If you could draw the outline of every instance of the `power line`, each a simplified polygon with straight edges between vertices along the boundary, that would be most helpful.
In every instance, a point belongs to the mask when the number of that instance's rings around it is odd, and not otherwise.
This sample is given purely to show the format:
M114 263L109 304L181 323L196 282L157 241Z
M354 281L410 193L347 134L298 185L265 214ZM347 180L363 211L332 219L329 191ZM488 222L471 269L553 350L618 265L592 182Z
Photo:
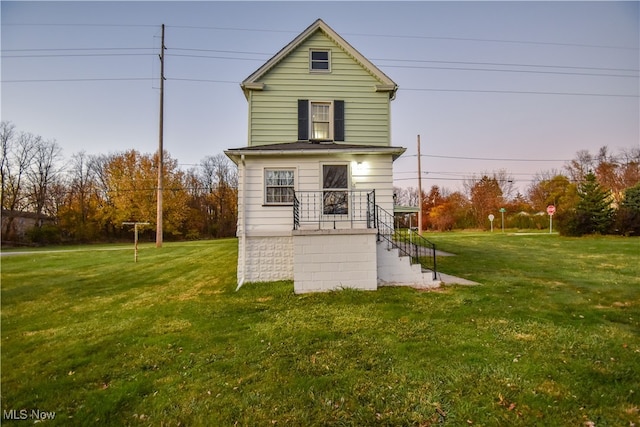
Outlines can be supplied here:
M155 56L158 54L148 53L85 53L83 54L38 54L16 55L2 55L2 58L35 58L58 57L92 57L125 56L134 56L138 57L145 56Z
M372 58L372 61L417 63L452 64L465 65L501 66L516 67L543 68L556 68L580 70L618 71L623 72L639 72L640 69L565 65L535 64L511 63L487 62L463 61L450 61L415 59L389 58ZM21 53L22 52L34 52L101 51L111 51L134 50L153 51L155 48L141 47L97 47L93 48L38 48L16 49L2 49L1 52ZM194 48L172 47L170 51L210 52L221 53L249 55L272 56L273 53L251 51L229 50ZM433 68L431 67L419 67L396 65L380 65L385 67L406 68ZM31 57L28 55L3 55L3 57ZM227 57L209 56L194 56L194 57L211 58L218 59ZM477 70L468 68L452 68L450 69L471 70ZM72 54L62 53L57 56L68 56ZM483 71L495 71L492 69L477 69ZM87 53L83 55L91 56L96 55L93 53ZM180 55L172 54L175 56L188 56L186 55ZM534 72L526 70L522 72Z
M429 180L434 181L465 181L469 179L467 178L462 178L440 177L430 177ZM537 181L533 179L530 180L522 179L515 179L513 180L509 180L509 181L514 183L518 182L520 183L535 182ZM412 178L395 178L392 180L397 181L402 181L417 180L417 176Z
M416 35L372 34L374 33L343 33L344 36L374 37L391 38L425 39L434 40L463 41L497 43L524 44L554 46L562 46L588 48L611 49L633 50L637 51L639 47L626 46L604 45L600 45L581 43L555 42L524 40L493 39L489 38L440 36ZM294 33L298 35L299 31L287 30L262 29L235 27L190 26L183 26L177 25L167 27L187 29L236 31L259 32L284 33Z
M607 45L599 45L579 43L551 42L524 40L493 39L485 38L461 37L428 36L420 35L402 35L380 34L350 33L344 33L345 36L383 37L394 38L430 39L439 40L462 41L500 43L521 44L574 47L589 48L612 49L632 50L637 51L639 47Z
M478 175L483 175L488 173L486 172L481 173L475 172L460 172L438 171L424 171L423 174L424 175L434 176L431 174L437 174L457 176L470 176L475 174ZM508 175L533 176L537 173L526 173L508 172ZM394 171L394 174L410 174L417 175L417 171Z
M573 96L612 97L623 98L639 98L640 95L592 93L555 92L533 91L495 90L457 89L419 88L401 88L398 89L404 91L422 91L441 92L464 93L497 94L513 94L536 95ZM72 78L50 79L22 79L2 80L0 83L36 83L59 82L87 82L110 81L151 81L156 79L149 77L123 77L121 78ZM188 78L177 78L167 77L166 80L193 82L230 84L240 84L236 81L206 79Z
M394 68L415 69L451 70L466 71L500 72L517 73L544 74L569 75L574 76L590 76L607 77L638 78L638 75L628 75L597 73L580 73L574 72L552 71L530 70L500 69L474 68L452 67L424 66L389 65L388 65L380 67Z
M434 155L426 154L422 154L421 157L444 158L450 159L471 160L496 161L507 161L530 162L568 162L571 160L561 159L538 159L498 158L469 157L457 156ZM402 156L405 157L417 157L417 154L415 154Z
M3 21L2 26L32 26L55 27L59 26L62 27L122 27L126 28L127 27L154 28L158 28L159 24L114 24L86 23L4 23Z
M176 57L189 57L196 58L219 59L239 60L256 61L263 61L263 59L257 58L248 58L236 57L216 56L202 55L184 54L180 54L168 53L167 56Z
M499 94L515 94L538 95L578 96L609 97L634 98L639 98L640 95L620 94L591 93L569 92L557 92L535 91L496 90L461 89L449 89L427 88L404 88L400 87L399 90L404 91L420 91L437 92L472 93Z
M597 67L587 66L556 65L540 64L505 63L487 62L457 61L428 60L416 59L395 59L371 58L372 62L373 61L407 62L449 64L472 65L503 66L529 67L540 68L553 68L576 69L598 70L605 71L616 71L639 72L640 69L620 68Z
M166 80L175 81L197 82L214 83L236 84L239 85L240 83L241 82L235 81L218 80L206 79L184 78L175 78L167 77Z
M118 50L153 50L153 48L139 47L97 47L93 48L37 48L15 49L2 49L1 52L27 52L42 51L46 52L65 51L87 51Z
M151 81L156 79L148 77L124 77L120 78L78 78L56 79L24 79L6 80L2 80L0 83L33 83L56 82L86 82L109 81Z
M209 49L193 48L188 48L172 47L171 50L173 51L178 50L185 51L208 52L224 53L243 54L250 54L268 56L273 56L273 53L258 52L248 51L226 50Z
M18 53L23 52L68 52L87 51L91 53L73 54L69 53L47 54L38 53L10 55L3 55L4 58L60 57L101 56L114 56L155 55L155 53L139 53L135 54L121 53L110 54L106 53L97 54L90 51L146 50L153 50L153 48L123 47L98 47L96 48L57 48L3 49L2 52ZM629 72L638 72L638 69L601 67L578 66L539 64L503 63L485 62L459 61L448 61L413 59L396 59L378 58L374 61L417 63L455 64L462 65L503 66L538 68L560 68L578 70L589 70ZM448 70L526 73L574 75L637 78L637 75L629 75L594 73L582 73L558 71L522 70L455 67L416 66L401 65L383 65L383 67L414 69L437 69ZM176 47L170 51L209 52L250 55L272 56L271 53L248 51L189 48ZM262 60L262 58L243 58L219 56L178 54L170 53L170 56L219 59Z

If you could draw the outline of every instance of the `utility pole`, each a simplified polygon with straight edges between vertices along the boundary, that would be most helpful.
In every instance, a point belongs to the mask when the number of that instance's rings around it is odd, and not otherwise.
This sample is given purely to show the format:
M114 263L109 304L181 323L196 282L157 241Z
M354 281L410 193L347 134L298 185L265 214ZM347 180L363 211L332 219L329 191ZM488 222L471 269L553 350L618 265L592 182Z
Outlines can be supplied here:
M422 210L423 206L422 193L422 184L421 161L421 146L420 135L417 135L417 147L418 169L418 209L419 207L418 214L418 234L422 236L422 214L423 216Z
M156 248L161 248L163 241L163 171L164 167L163 154L163 127L164 93L164 61L165 41L165 25L162 24L161 48L160 59L161 68L160 69L160 101L159 124L159 138L158 161L157 203L157 215L156 222L157 226L156 233Z

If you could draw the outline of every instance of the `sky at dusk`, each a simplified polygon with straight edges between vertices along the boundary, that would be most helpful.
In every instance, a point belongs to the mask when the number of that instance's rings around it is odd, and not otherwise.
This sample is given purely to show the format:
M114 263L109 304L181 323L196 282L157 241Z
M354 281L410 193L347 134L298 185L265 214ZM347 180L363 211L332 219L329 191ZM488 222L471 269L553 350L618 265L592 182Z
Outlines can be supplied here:
M558 170L582 148L594 153L605 144L614 152L640 145L640 63L639 2L117 2L1 2L1 117L21 130L57 140L67 160L75 153L106 154L132 149L151 154L158 148L158 133L161 24L166 24L164 147L184 170L200 162L204 157L247 145L247 102L238 84L319 17L400 86L392 106L392 145L407 147L406 153L395 162L395 186L417 187L416 135L421 135L423 187L437 185L453 190L461 189L464 178L503 169L515 179L518 188L524 190L537 172Z

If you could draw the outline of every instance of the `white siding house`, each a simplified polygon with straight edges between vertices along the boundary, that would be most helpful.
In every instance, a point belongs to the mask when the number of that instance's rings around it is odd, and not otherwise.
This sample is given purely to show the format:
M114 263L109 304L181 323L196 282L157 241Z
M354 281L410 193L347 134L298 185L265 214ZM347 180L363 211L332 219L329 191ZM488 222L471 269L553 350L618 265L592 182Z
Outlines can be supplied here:
M230 149L225 152L238 166L238 287L247 282L263 282L293 279L295 292L323 291L345 287L372 290L387 282L400 283L399 275L386 270L398 268L393 261L386 263L388 252L393 252L393 244L382 244L379 222L384 213L393 211L393 161L406 150L390 144L390 102L395 96L397 85L351 46L320 19L319 19L240 84L248 101L248 143L246 147ZM393 220L383 235L391 242ZM425 285L428 280L411 278Z

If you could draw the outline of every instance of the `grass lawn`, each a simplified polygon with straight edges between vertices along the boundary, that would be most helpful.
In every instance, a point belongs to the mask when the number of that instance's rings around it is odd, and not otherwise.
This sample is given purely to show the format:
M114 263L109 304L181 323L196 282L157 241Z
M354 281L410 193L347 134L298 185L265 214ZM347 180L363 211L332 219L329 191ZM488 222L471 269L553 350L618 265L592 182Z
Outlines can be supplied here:
M425 293L407 288L383 288L375 292L346 291L294 296L292 282L249 284L235 292L236 239L186 243L167 243L160 249L141 244L138 264L133 263L133 250L102 250L30 254L2 257L1 344L3 426L35 422L36 411L56 412L49 425L110 425L313 426L317 425L584 426L640 426L640 239L603 237L574 239L545 234L520 236L498 233L445 233L428 235L441 249L458 255L438 258L441 271L483 283L472 287L455 286Z

